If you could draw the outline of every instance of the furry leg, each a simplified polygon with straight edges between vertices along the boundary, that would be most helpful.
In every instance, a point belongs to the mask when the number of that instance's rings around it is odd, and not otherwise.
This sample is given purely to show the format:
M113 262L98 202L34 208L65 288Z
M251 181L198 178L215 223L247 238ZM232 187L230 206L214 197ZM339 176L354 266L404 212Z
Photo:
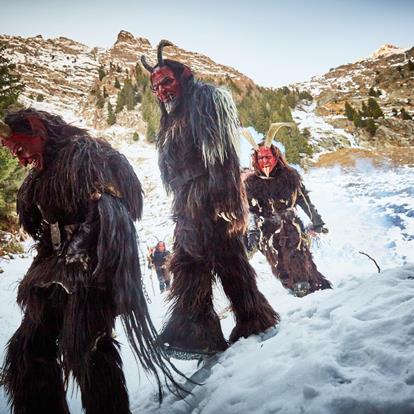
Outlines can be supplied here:
M173 347L189 351L217 352L225 350L227 345L222 332L219 319L214 309L212 299L212 265L206 262L197 261L178 248L173 254L170 265L170 270L173 275L173 280L169 297L173 302L170 311L170 317L160 336L160 343L167 343Z
M279 257L277 265L277 270L280 276L279 277L284 287L288 289L295 290L295 285L302 282L309 282L309 293L319 290L331 288L331 284L318 270L313 260L312 255L305 241L301 240L301 236L294 225L290 223L285 223L283 230L278 237L274 239L274 245L278 252Z
M254 270L249 263L242 242L237 238L229 241L228 254L216 257L215 269L222 282L223 288L231 303L236 320L236 325L230 336L230 342L236 342L239 338L248 336L262 332L278 323L279 319L279 315L275 312L262 293L258 291L256 280L256 275Z
M44 306L40 320L33 320L31 309L27 309L22 323L8 343L3 369L3 379L5 388L7 392L12 414L69 414L63 381L62 368L59 363L57 341L59 323L56 310ZM39 300L45 300L44 298L39 295Z
M86 414L130 414L129 403L125 380L122 370L122 361L118 351L118 343L111 337L115 319L114 306L109 295L106 291L92 288L85 288L78 291L69 298L62 330L61 346L64 357L66 372L72 371L81 389L82 401Z
M162 268L156 268L156 272L157 276L159 282L160 292L163 293L166 287L164 275L164 273Z

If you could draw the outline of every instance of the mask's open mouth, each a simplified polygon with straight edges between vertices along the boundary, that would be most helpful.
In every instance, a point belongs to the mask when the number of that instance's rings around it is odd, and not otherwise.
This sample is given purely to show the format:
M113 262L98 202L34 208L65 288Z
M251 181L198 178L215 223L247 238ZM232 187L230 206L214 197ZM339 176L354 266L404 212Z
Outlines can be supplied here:
M166 98L163 102L164 104L165 109L167 112L169 114L175 110L177 108L179 100L178 99L175 95L171 94L168 94Z
M19 158L20 164L25 167L29 167L27 168L32 169L38 170L42 169L42 166L41 159L39 156L35 155L34 156L25 158Z

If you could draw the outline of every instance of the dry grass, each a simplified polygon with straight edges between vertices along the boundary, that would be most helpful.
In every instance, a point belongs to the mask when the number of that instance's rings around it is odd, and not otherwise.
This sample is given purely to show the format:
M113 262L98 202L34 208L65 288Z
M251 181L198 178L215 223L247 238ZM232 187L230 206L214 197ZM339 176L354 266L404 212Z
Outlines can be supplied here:
M349 148L345 148L329 153L321 155L313 167L328 167L339 166L345 168L353 168L360 162L365 160L371 162L373 166L380 168L406 165L410 166L414 166L414 148L400 147L388 148L390 149L374 150Z

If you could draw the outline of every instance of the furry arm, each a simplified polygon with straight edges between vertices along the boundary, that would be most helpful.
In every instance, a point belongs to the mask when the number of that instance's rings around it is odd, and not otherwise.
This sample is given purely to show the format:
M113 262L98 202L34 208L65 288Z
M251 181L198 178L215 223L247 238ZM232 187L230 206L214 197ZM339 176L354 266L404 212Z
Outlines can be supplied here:
M90 256L90 251L96 248L94 241L99 227L99 221L97 217L97 201L91 200L89 204L88 212L85 221L78 225L74 233L67 246L65 257L66 263L70 263L79 262L83 264L86 269Z
M42 235L42 215L38 207L34 201L34 189L35 175L32 170L25 179L18 191L16 206L20 224L26 232L30 234L36 241L40 239Z
M309 193L301 182L298 194L297 203L303 210L307 215L312 222L313 230L317 231L322 229L325 224L321 216L318 212L316 208L312 203L309 197Z
M239 139L239 122L235 105L231 96L228 91L209 85L205 85L196 91L195 104L192 110L192 131L196 141L202 152L203 160L208 171L208 189L211 201L217 214L223 213L231 221L228 228L230 233L242 231L246 228L248 207L243 184L241 180L239 160L236 150Z

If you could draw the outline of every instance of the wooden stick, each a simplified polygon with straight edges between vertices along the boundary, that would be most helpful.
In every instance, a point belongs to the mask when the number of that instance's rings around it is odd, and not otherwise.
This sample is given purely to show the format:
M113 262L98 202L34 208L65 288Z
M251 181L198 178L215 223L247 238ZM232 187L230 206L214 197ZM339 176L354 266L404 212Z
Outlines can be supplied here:
M371 256L364 252L360 251L357 253L359 253L368 257L368 258L374 262L378 270L378 274L379 272L380 274L381 270L378 264L377 263Z

